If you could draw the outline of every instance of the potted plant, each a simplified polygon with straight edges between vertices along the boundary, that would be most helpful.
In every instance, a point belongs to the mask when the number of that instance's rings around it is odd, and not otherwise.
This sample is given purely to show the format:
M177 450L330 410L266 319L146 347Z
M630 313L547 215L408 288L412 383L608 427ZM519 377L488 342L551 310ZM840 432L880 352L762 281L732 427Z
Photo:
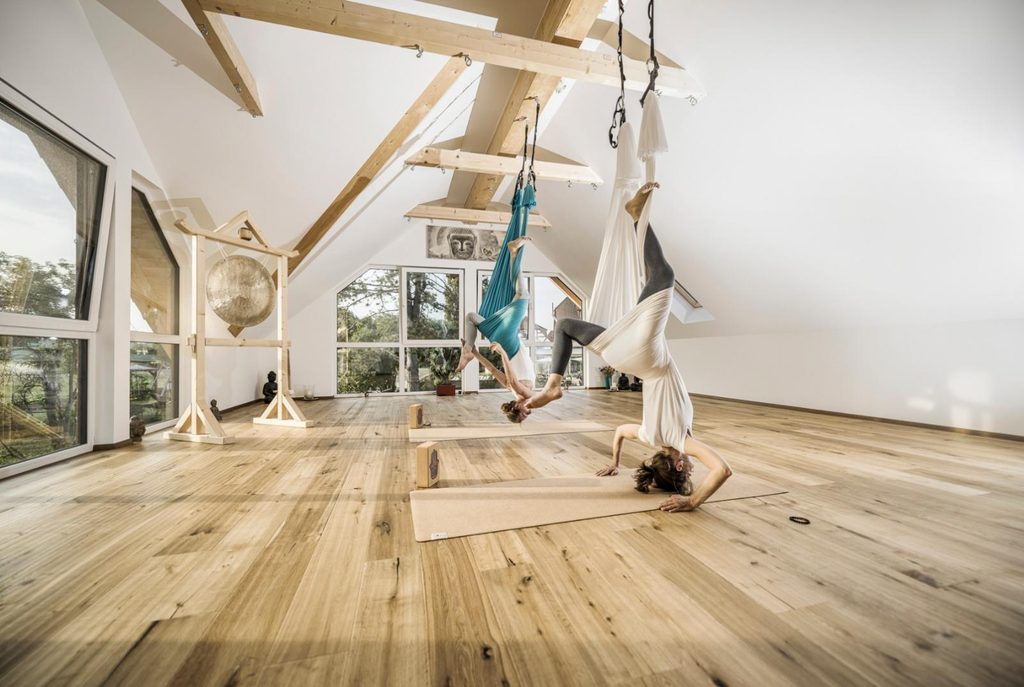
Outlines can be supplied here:
M437 380L436 391L437 396L456 396L456 386L451 380L459 359L461 351L457 348L443 348L435 351L429 356L428 364L431 374Z
M604 375L604 387L607 389L611 389L612 378L616 371L613 367L607 365L600 368L600 372Z

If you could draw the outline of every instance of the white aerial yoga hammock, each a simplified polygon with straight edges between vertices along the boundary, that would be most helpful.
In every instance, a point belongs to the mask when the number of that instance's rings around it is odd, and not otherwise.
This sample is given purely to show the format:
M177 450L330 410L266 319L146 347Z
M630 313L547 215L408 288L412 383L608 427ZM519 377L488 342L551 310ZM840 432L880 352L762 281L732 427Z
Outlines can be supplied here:
M645 280L643 272L643 238L646 234L654 193L650 193L639 221L634 229L634 222L625 209L625 203L634 196L640 185L639 161L645 162L645 182L655 182L655 157L669 149L656 94L650 93L645 100L638 147L634 141L631 126L626 122L619 131L616 177L592 299L593 303L589 319L596 324L607 327L620 319L636 305Z

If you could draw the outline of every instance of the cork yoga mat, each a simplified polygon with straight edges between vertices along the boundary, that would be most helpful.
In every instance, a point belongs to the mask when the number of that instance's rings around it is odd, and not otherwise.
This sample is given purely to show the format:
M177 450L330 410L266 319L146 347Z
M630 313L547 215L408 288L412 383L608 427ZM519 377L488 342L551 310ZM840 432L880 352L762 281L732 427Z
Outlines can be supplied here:
M576 475L494 483L477 486L411 491L410 500L416 540L421 542L653 510L671 494L657 490L644 494L634 490L633 469L624 469L615 477ZM780 486L755 478L735 473L702 507L716 502L781 494L787 491ZM708 472L701 464L694 464L693 483L698 485Z

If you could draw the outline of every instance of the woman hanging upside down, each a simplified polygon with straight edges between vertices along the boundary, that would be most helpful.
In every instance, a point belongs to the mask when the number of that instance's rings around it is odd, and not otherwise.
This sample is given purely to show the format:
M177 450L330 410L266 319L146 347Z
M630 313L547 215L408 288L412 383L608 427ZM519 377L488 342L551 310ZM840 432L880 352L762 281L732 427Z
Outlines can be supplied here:
M461 371L475 358L502 385L515 395L515 400L502 404L502 411L511 422L520 423L531 413L523 404L533 394L535 374L533 363L528 354L527 347L521 345L518 334L521 322L526 317L530 297L527 278L519 275L516 254L531 237L523 236L508 242L510 277L516 284L515 294L512 301L486 319L477 312L471 312L466 315L466 338L462 340L463 348L457 371ZM504 373L500 371L475 348L478 330L491 341L491 349L500 355Z
M661 488L679 492L660 504L661 510L672 512L689 511L698 507L721 486L732 473L726 461L711 447L695 439L692 434L693 408L682 378L669 352L664 332L669 317L675 281L674 271L665 259L660 245L652 229L640 219L650 193L658 184L649 182L625 206L637 225L640 252L643 256L646 281L638 302L630 311L607 329L579 319L563 318L556 322L551 374L544 389L522 404L528 409L541 407L561 398L561 384L575 342L598 354L613 368L643 379L643 424L624 424L617 428L612 449L613 464L598 471L599 476L617 475L622 444L628 438L659 448L657 453L637 471L637 489L647 492L651 483ZM711 471L695 492L689 482L691 466L688 456L694 456Z

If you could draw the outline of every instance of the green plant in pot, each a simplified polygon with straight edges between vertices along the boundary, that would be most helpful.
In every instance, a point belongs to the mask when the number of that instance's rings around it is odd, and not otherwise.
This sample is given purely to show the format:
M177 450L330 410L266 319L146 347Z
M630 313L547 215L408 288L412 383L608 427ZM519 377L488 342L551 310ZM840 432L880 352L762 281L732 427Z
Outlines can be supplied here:
M607 365L600 368L600 372L604 375L604 385L606 389L612 389L612 380L614 375L617 371L612 367Z
M437 382L436 387L436 395L441 396L456 396L456 386L451 380L457 366L460 355L460 348L441 348L431 351L428 360L428 367L433 377Z

